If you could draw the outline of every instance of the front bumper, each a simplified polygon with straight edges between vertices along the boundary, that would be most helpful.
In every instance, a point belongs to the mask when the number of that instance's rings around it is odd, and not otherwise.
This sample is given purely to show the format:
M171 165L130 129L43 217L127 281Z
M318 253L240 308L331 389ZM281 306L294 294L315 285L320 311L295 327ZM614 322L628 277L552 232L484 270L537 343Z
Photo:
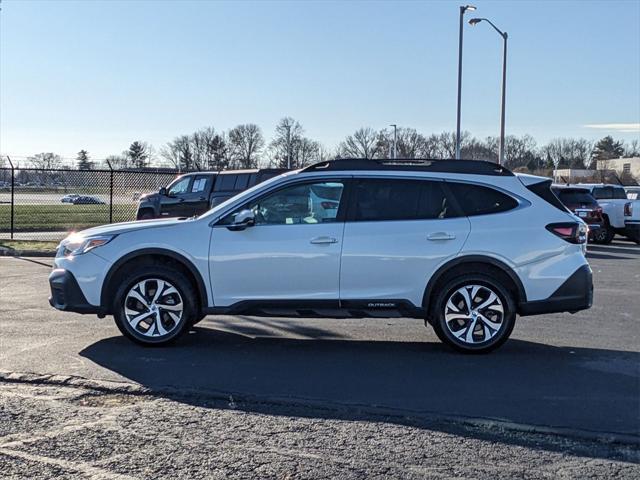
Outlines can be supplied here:
M590 308L593 302L593 291L592 272L590 267L587 263L576 270L551 296L546 299L527 302L522 302L519 306L518 313L522 316L562 312L569 312L573 313Z
M90 304L86 299L76 279L72 273L66 270L58 268L52 271L49 277L49 282L51 290L51 296L49 300L50 305L59 310L88 314L93 313L98 314L100 309L96 306Z

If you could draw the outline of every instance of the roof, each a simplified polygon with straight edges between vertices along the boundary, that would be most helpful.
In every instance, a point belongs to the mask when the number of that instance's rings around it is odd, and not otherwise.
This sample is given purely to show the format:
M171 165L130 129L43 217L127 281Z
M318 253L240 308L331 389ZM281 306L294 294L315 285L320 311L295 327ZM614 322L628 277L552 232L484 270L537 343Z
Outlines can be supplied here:
M500 176L514 176L512 172L504 167L492 162L476 160L450 159L380 159L346 158L322 162L304 168L302 172L323 171L372 170L403 171L421 171Z

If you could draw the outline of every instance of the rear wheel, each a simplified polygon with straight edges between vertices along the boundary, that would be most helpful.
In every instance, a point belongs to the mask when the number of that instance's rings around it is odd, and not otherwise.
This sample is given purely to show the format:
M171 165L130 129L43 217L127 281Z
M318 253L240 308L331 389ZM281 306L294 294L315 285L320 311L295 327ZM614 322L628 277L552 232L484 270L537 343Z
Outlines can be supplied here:
M142 345L165 345L174 341L187 331L195 316L195 293L188 278L179 271L159 265L140 267L125 274L116 293L113 311L116 323L120 331L131 340Z
M483 353L496 349L508 339L514 327L516 315L516 308L512 293L499 281L487 275L479 273L469 273L449 280L437 294L431 310L433 328L438 337L445 343L457 350L468 353Z
M613 228L606 221L602 226L602 227L596 230L593 235L594 243L601 244L610 244L615 236L615 232Z

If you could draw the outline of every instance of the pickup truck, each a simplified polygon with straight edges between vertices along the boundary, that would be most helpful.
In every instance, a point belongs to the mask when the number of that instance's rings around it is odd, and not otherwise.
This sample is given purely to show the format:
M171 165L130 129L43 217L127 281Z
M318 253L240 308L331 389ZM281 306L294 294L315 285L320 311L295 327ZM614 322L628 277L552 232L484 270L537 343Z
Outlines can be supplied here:
M178 177L167 186L160 188L157 193L142 194L139 199L136 217L139 220L170 217L189 217L201 214L241 192L261 182L285 172L285 169L255 169L253 170L243 170L216 172L197 172L185 174Z
M616 234L624 236L640 244L640 200L628 199L624 187L618 185L600 184L577 184L581 187L587 188L596 199L599 205L602 209L604 222L599 232L597 232L594 239L595 243L607 244L611 242Z

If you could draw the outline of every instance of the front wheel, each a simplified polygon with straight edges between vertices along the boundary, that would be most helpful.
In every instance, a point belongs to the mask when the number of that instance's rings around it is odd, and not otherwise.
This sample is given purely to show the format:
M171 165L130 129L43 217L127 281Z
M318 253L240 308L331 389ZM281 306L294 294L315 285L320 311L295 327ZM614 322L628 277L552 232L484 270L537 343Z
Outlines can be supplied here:
M143 266L127 273L120 280L120 286L116 292L113 310L116 324L121 332L127 337L137 343L148 346L169 344L188 330L195 316L195 293L188 278L179 271L165 266Z
M438 293L432 305L432 325L437 336L445 343L459 351L467 353L484 353L499 348L509 337L515 324L516 308L512 293L499 281L488 275L477 273L469 273L449 280Z

